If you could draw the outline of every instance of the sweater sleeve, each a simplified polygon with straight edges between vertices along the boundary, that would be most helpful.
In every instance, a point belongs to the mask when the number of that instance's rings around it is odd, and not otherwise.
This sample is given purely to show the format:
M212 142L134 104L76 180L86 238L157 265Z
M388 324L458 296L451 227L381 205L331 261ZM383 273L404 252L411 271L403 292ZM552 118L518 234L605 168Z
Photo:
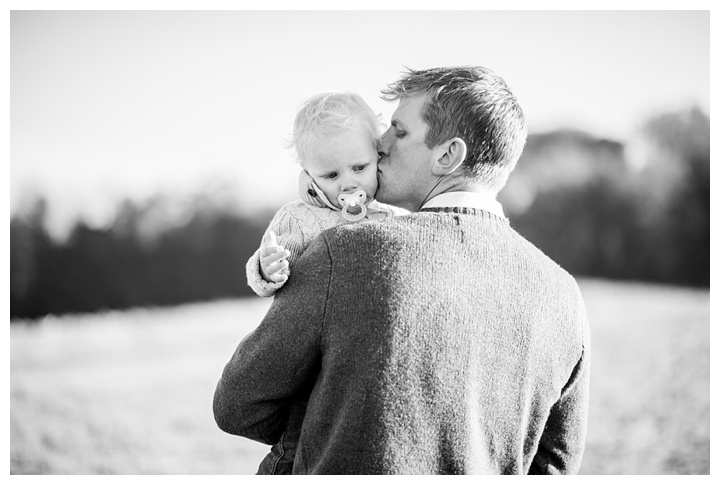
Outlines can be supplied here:
M290 252L288 259L289 266L285 273L290 276L290 269L311 241L303 230L303 223L294 212L284 207L276 214L262 238L261 247L267 239L270 231L275 232L278 244L282 246ZM248 284L259 297L270 297L286 283L282 282L269 282L263 278L260 266L260 247L249 259L246 265L246 274Z
M215 419L219 427L225 432L269 444L275 443L284 431L291 405L295 397L305 395L312 389L320 366L321 352L321 340L326 300L331 274L331 261L324 239L320 237L297 262L298 273L287 282L282 292L277 294L265 317L257 328L242 340L224 369L214 395L213 408Z
M585 447L587 428L589 401L590 369L590 339L589 326L583 301L578 289L578 303L576 323L579 327L582 337L582 353L561 393L560 397L552 408L539 443L539 447L529 470L529 474L575 474L579 471Z

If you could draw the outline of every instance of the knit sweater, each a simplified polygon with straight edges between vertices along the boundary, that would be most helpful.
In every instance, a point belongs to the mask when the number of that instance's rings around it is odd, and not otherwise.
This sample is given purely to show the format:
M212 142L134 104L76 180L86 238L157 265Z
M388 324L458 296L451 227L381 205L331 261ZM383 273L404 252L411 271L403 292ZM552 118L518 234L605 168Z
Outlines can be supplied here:
M586 434L590 360L590 333L582 298L573 278L510 227L507 220L477 209L446 207L380 221L340 226L320 234L297 262L295 275L277 294L261 325L241 342L224 370L214 397L215 420L224 431L269 444L276 443L285 429L289 408L298 396L309 395L293 472L342 474L527 473L575 473L579 469Z

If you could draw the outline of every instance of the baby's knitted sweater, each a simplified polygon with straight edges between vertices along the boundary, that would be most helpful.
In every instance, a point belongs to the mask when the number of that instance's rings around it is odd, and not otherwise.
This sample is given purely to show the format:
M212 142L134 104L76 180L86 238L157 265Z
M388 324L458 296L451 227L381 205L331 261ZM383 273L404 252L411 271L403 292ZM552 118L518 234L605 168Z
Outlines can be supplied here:
M301 172L299 193L301 198L285 205L275 215L262 238L261 247L266 243L269 231L273 231L277 237L277 243L289 251L290 255L287 259L291 269L293 264L317 236L322 232L333 227L349 223L337 208L328 205L326 199L309 195L307 188L311 179ZM260 297L271 297L285 283L268 282L262 276L260 268L260 248L250 258L246 265L246 272L248 284ZM405 210L374 201L367 205L367 214L364 220L377 220L395 215L408 214Z

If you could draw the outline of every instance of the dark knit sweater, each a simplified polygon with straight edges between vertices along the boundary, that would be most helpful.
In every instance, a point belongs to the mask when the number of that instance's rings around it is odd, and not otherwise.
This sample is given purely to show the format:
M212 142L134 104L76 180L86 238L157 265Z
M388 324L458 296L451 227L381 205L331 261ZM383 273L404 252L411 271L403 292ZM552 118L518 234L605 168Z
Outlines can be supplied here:
M224 371L215 393L214 410L218 426L227 432L269 444L277 443L286 427L290 407L309 393L293 473L413 473L577 473L584 448L587 417L590 353L589 328L581 295L573 278L510 227L505 219L474 208L435 209L380 221L341 226L322 233L297 262L292 277L278 294L261 325L241 342Z

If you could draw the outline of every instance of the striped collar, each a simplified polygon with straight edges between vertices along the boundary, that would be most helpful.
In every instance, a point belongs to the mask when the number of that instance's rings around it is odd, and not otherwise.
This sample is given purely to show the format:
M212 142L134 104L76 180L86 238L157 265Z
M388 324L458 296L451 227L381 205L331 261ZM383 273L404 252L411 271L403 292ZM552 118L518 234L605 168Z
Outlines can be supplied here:
M420 209L447 207L468 207L483 210L494 214L504 218L502 206L493 196L487 193L471 192L459 192L445 192L434 197L424 204Z

